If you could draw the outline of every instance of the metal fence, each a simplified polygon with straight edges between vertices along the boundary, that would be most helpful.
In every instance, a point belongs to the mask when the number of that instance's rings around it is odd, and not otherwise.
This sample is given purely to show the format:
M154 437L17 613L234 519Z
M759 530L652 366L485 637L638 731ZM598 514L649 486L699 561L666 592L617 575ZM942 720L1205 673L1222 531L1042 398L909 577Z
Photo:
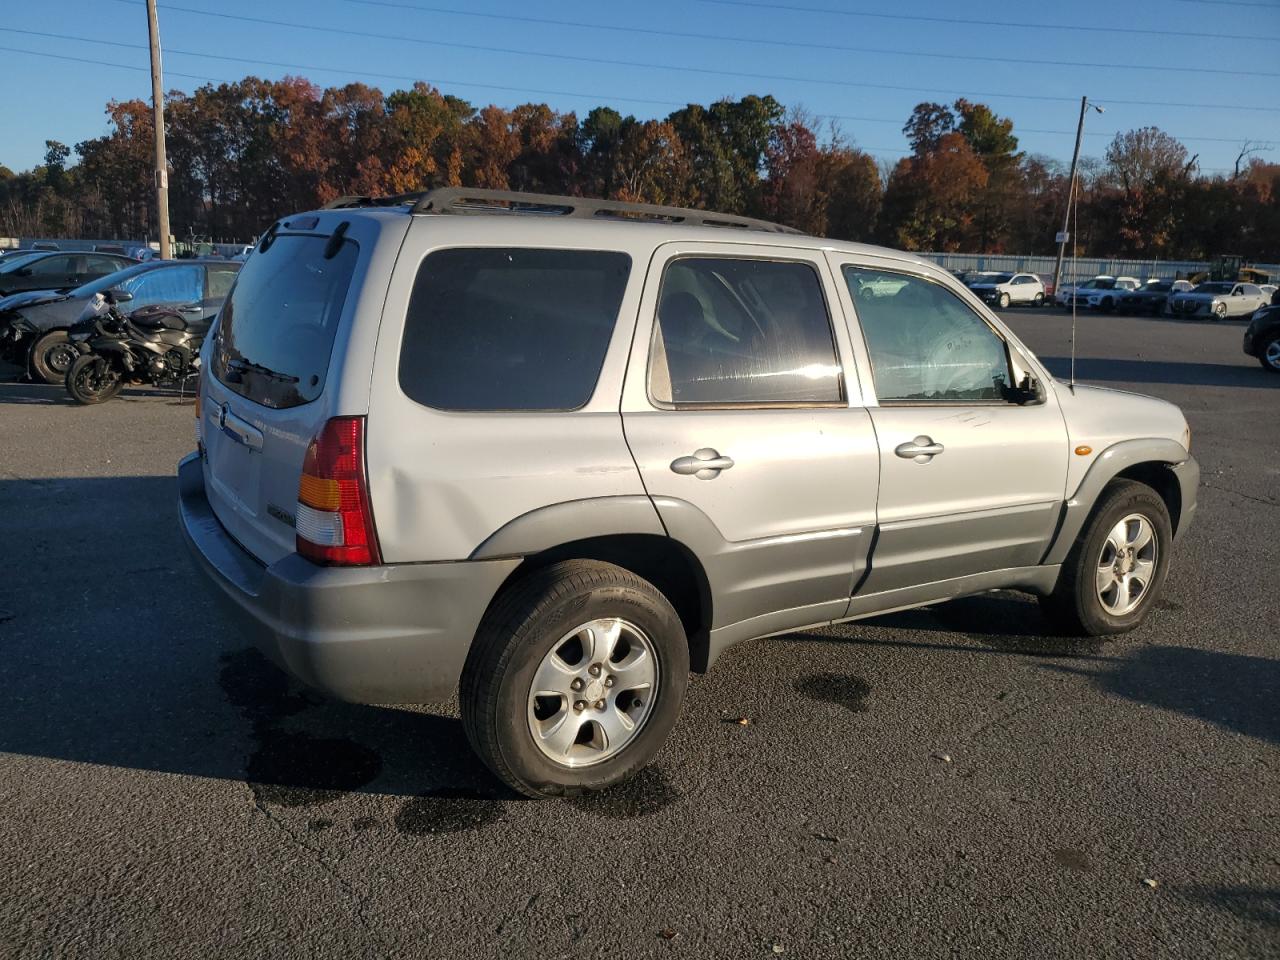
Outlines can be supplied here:
M1209 269L1211 264L1205 261L1164 261L1147 259L1079 258L1073 265L1071 259L1063 260L1063 282L1067 283L1100 275L1131 276L1141 280L1153 278L1171 279L1188 276ZM922 257L928 259L949 270L959 271L980 270L1006 272L1029 272L1052 278L1056 262L1055 256L994 255L945 253L918 253ZM1273 279L1280 276L1280 264L1268 264L1258 263L1250 266L1269 274Z
M89 252L105 248L113 252L123 249L128 255L136 255L145 248L158 253L159 246L158 242L132 239L82 239L31 237L0 237L0 251L11 249L31 249L36 243L55 244L58 250L70 252ZM221 256L231 256L240 252L245 244L199 241L200 252L207 252ZM191 246L186 240L178 238L174 248L181 251Z

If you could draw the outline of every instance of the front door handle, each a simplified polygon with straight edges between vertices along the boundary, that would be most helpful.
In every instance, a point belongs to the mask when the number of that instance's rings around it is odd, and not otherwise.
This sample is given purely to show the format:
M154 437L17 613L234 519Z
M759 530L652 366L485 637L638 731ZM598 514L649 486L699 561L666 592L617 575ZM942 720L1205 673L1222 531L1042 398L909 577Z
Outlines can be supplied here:
M942 444L934 442L931 437L921 435L916 437L911 441L901 444L895 448L896 455L905 459L912 459L917 463L929 463L934 456L943 453L945 449Z
M681 457L673 461L670 465L672 471L681 475L692 475L698 479L707 480L712 479L719 475L720 471L728 469L734 466L734 461L726 456L722 456L715 450L711 448L701 448L692 455Z

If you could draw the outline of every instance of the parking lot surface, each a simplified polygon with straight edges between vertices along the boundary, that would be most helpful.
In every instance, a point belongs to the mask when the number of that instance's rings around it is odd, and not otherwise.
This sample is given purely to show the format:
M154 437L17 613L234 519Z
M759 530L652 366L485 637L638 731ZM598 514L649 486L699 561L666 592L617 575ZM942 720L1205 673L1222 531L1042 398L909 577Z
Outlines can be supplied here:
M742 644L691 685L681 723L651 769L617 791L572 802L531 802L508 795L470 755L452 704L397 709L336 703L289 684L221 618L188 563L176 524L174 465L194 444L191 400L139 390L97 408L74 407L60 388L0 382L0 956L443 957L1280 957L1280 380L1240 353L1241 326L1087 315L1079 320L1079 380L1169 398L1186 410L1204 477L1198 517L1176 556L1164 595L1143 628L1108 644L1052 636L1030 597L1004 592L833 628ZM1013 326L1060 375L1068 368L1070 318L1056 310L1009 311Z

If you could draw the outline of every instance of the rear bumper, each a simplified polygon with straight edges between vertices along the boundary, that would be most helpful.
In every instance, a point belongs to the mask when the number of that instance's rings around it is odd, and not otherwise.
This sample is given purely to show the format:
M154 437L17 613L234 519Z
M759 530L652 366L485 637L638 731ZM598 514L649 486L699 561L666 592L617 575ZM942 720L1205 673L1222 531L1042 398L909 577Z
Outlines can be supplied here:
M343 700L373 703L435 702L453 695L474 634L490 601L519 560L468 561L347 568L320 567L294 553L265 568L225 531L206 499L201 458L193 453L179 464L179 509L183 534L194 561L249 639L268 657L299 680Z

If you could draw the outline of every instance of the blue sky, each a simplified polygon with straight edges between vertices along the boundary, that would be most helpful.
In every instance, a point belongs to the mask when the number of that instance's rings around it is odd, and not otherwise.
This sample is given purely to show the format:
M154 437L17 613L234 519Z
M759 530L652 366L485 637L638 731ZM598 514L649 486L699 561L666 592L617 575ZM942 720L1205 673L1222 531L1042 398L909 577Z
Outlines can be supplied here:
M910 0L891 5L863 0L649 0L645 3L549 0L159 0L167 88L191 90L207 80L297 74L328 86L359 80L389 90L422 79L479 105L540 101L580 115L601 102L641 117L661 116L682 104L765 92L819 115L836 116L846 138L875 155L893 160L907 150L900 128L916 102L967 95L1012 118L1023 149L1068 161L1081 94L1106 106L1106 114L1088 116L1084 153L1100 157L1114 132L1152 124L1180 137L1206 170L1229 169L1243 140L1271 141L1274 149L1260 155L1280 163L1280 0L1083 0L1079 3ZM149 96L144 0L8 1L0 27L0 163L19 171L42 161L45 138L72 143L106 132L105 101ZM311 25L322 30L255 22L236 16ZM1171 69L1126 69L1127 64Z

